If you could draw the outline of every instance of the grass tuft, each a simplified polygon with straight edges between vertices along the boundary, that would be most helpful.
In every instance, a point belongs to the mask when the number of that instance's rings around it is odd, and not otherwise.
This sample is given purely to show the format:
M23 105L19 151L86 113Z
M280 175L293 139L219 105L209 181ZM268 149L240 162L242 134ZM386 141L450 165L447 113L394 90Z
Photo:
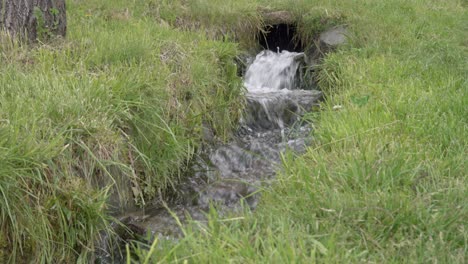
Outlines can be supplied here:
M196 33L176 31L146 17L143 3L128 3L124 1L69 1L68 36L66 40L58 40L27 47L2 32L0 36L0 142L0 250L7 244L7 258L13 262L23 258L32 259L42 263L84 261L92 254L99 231L109 229L109 212L119 210L135 203L140 205L159 196L174 192L177 184L183 177L193 153L203 140L203 125L208 124L219 141L227 140L241 112L241 82L233 61L238 51L237 44L214 41Z

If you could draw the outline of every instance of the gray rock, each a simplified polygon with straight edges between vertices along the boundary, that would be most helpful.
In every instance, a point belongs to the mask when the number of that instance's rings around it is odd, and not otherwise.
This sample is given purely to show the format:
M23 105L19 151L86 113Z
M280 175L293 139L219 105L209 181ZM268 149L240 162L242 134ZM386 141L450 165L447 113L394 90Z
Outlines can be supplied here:
M211 143L215 142L215 136L213 130L207 122L203 122L202 129L202 138L207 142Z
M296 121L305 113L311 110L313 106L318 105L318 104L322 97L322 93L320 91L312 90L290 90L286 92L281 91L268 93L259 94L251 93L247 94L247 110L244 119L245 125L254 129L274 129L293 124Z
M329 48L334 48L345 43L347 39L347 29L343 26L338 26L333 28L332 28L320 34L319 41L320 39L321 44L326 46Z
M245 198L250 207L254 207L255 205L250 203L255 201L255 199L248 199L256 190L256 188L238 180L234 179L233 181L218 182L210 186L200 193L200 196L198 200L198 205L205 209L209 209L210 203L216 202L215 203L224 205L233 207L232 206L238 203L241 199Z

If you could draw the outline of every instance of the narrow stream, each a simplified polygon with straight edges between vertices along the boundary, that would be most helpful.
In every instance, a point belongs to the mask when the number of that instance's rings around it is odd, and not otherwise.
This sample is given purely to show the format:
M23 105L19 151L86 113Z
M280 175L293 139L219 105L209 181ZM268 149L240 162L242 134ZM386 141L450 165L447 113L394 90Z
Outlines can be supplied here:
M242 199L252 210L256 207L259 197L258 189L262 186L268 185L281 165L280 153L289 149L296 152L303 152L310 141L311 125L300 122L303 114L311 110L321 98L322 94L316 90L300 90L300 67L305 65L304 60L305 54L285 51L275 52L264 50L257 55L246 71L244 82L247 91L246 95L247 105L234 140L226 145L211 146L198 157L193 168L195 172L181 187L183 200L169 206L170 210L183 222L187 220L187 216L196 221L202 221L206 219L205 215L211 203L215 203L218 207L220 212L231 212L239 208ZM120 220L136 233L142 233L151 232L153 236L169 238L176 238L181 235L181 231L173 217L166 208L159 208L128 214Z

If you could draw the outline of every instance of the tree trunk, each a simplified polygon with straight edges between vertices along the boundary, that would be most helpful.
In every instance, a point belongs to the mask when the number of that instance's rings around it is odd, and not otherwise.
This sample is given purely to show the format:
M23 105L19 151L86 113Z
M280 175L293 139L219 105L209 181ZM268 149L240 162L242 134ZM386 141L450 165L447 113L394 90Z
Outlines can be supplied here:
M0 29L4 29L14 36L25 37L31 41L44 40L56 35L65 36L66 32L66 17L65 0L0 0Z

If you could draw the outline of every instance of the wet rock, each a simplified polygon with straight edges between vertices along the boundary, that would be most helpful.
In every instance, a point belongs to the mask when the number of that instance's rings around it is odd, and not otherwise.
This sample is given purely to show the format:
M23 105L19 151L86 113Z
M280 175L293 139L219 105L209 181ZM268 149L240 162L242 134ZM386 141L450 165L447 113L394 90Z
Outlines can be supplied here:
M143 218L131 216L128 216L120 220L121 223L117 225L114 229L115 232L120 239L124 241L136 240L142 237L146 234L147 230L139 225L138 223L142 221L143 221L144 217Z
M212 128L210 126L207 122L204 122L202 125L202 136L203 140L204 140L209 143L213 143L215 140L215 135Z
M250 199L253 195L256 190L256 188L246 183L240 182L235 180L231 181L227 181L221 182L208 186L200 195L198 203L203 208L208 210L210 203L215 203L220 205L231 206L238 204L241 199L246 199L247 203L251 206L255 206L254 201L256 199Z
M217 175L221 177L227 174L237 173L242 172L252 167L253 167L254 158L251 153L245 151L241 146L235 145L228 145L226 146L221 146L211 154L209 158L212 164L215 166L219 173Z
M319 101L322 100L323 95L321 91L315 90L292 90L288 95L289 99L295 102L299 105L302 110L301 114L311 111L314 106L318 106Z
M129 214L129 215L122 217L117 221L112 222L111 226L113 230L113 234L103 233L97 241L96 252L91 263L123 263L125 248L125 244L129 243L129 241L136 240L146 242L144 238L148 232L146 228L140 224L146 216Z
M299 119L301 115L311 110L313 106L316 106L322 97L322 93L320 91L312 90L291 90L287 91L283 91L259 94L253 93L247 94L247 100L248 104L244 121L246 125L254 129L271 129L282 128L291 125Z
M154 212L153 212L152 216L144 220L144 221L139 225L147 230L151 230L153 236L168 239L175 239L179 238L183 236L183 232L180 227L178 223L183 223L185 224L189 221L198 221L202 222L206 221L206 213L201 207L197 206L186 206L180 205L178 206L172 206L169 210L165 208L162 208Z

